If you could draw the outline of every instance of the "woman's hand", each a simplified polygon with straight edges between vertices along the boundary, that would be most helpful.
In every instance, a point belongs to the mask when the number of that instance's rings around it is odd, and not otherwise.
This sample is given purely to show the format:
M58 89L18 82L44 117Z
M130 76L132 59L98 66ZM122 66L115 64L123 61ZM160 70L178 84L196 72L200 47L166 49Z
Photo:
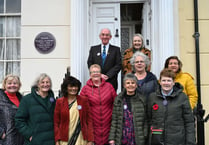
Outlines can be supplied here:
M109 78L107 75L101 74L101 77L106 80Z
M60 145L59 141L58 141L54 144L56 145Z
M111 145L115 145L115 141L114 140L110 140L109 143Z
M32 135L29 139L30 143L32 140Z
M93 142L87 142L87 144L85 145L93 145Z
M4 132L1 137L2 141L6 136L6 134Z

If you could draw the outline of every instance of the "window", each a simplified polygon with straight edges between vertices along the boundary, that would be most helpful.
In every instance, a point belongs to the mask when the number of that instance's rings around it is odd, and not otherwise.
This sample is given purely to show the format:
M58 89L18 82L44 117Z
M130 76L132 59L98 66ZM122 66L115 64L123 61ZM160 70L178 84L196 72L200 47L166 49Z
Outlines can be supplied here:
M20 60L21 56L20 51L21 46L20 45L20 39L21 33L20 35L21 23L21 0L0 0L0 81L2 82L3 79L5 75L10 74L14 74L20 76Z

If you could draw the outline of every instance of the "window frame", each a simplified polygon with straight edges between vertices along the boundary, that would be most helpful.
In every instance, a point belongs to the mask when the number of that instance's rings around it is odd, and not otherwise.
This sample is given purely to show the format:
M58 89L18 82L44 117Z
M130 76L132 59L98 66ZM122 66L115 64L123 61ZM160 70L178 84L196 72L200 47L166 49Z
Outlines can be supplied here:
M15 75L16 75L20 76L21 70L21 0L20 0L18 4L20 7L20 12L11 13L6 13L6 4L7 0L3 0L4 5L3 7L3 11L4 12L0 13L0 18L3 18L1 23L3 25L2 28L2 34L0 34L0 40L2 41L1 50L0 48L1 54L0 54L1 56L0 61L2 69L0 73L3 76L1 77L0 78L0 85L5 76L11 73ZM9 28L8 29L9 20L11 23L12 19L10 21L9 18L13 18L11 17L17 18L20 22L16 29L13 29L13 27L11 27L11 30L15 31L19 31L18 34L19 32L18 36L7 36L7 34L6 34ZM8 52L12 50L8 50L12 48L12 49L15 48L15 46L14 46L10 48L8 46L8 41L14 42L16 43L16 47L16 48L20 50L16 50L16 55L20 55L14 57L16 59L13 59L13 55L9 60L8 58ZM12 40L16 40L16 42L14 41ZM18 22L15 20L14 20L14 21ZM15 70L15 71L13 70L14 68ZM14 6L13 4L12 6Z

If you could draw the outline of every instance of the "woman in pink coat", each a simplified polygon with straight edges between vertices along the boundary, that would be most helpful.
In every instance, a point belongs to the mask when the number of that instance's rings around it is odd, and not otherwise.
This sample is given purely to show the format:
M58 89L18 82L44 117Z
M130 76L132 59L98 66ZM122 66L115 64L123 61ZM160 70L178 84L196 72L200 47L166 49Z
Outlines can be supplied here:
M87 83L82 89L80 95L83 96L87 96L88 98L92 114L94 133L94 144L97 145L104 145L108 144L108 138L111 125L111 123L113 104L114 100L117 95L112 85L104 80L101 76L101 69L99 65L95 64L94 64L90 66L90 78L87 82Z

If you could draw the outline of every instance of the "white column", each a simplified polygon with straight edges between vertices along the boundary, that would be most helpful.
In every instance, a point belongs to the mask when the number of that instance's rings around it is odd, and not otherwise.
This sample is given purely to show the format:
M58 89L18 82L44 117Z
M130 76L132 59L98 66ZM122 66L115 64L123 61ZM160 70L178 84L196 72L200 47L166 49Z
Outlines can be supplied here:
M177 45L174 43L178 41L174 39L176 35L175 33L176 29L177 26L174 25L174 21L179 17L174 16L177 15L175 10L178 5L174 5L174 1L177 1L175 0L152 0L152 42L151 44L153 57L152 66L152 70L158 77L160 72L164 67L164 63L166 59L167 58L172 55L177 55L174 53L178 52L174 49L179 49L175 47Z
M82 83L83 86L86 82L86 74L88 73L87 60L88 47L87 42L87 30L88 26L87 22L88 8L88 1L86 0L71 0L71 37L69 41L71 40L70 57L70 65L71 75L74 76L79 79Z

